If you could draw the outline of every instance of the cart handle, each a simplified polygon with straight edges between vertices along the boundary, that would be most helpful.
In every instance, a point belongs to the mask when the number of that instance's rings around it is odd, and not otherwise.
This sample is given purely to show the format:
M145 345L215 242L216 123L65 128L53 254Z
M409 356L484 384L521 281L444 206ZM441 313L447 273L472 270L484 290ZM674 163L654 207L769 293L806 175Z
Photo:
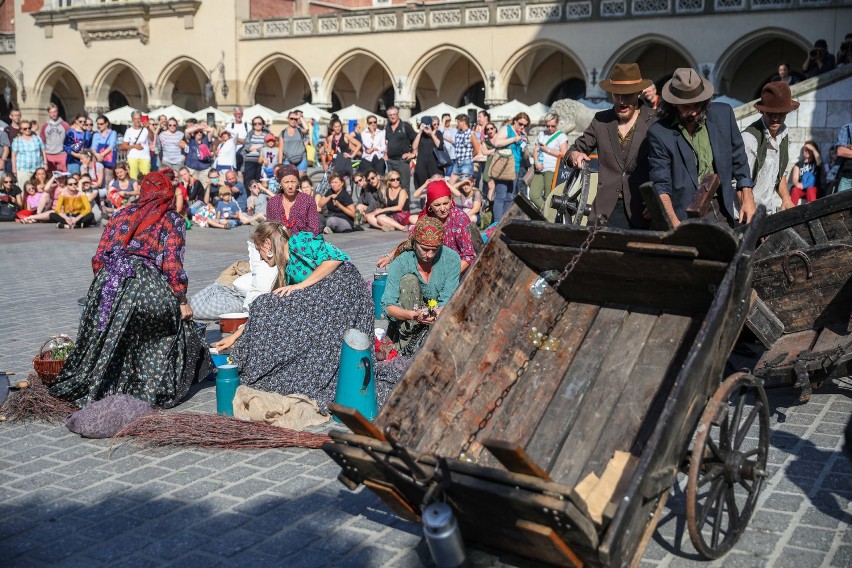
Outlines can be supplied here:
M812 263L806 253L800 250L795 250L787 253L787 254L782 262L782 269L789 284L794 284L795 278L792 274L789 267L789 263L791 259L797 257L801 258L805 265L807 272L806 278L809 279L813 277Z

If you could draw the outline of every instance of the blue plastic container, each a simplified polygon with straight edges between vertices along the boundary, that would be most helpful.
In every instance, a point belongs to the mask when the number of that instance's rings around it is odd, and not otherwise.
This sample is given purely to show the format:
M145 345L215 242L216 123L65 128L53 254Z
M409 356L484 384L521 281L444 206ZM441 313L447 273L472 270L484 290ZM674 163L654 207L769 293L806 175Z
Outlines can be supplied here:
M378 412L372 356L373 342L371 337L357 329L349 329L344 333L339 369L335 403L358 410L364 417L371 421L376 417Z
M237 388L240 384L238 374L238 367L235 365L223 365L217 367L216 390L217 414L229 416L233 416L233 401Z
M379 320L382 316L382 298L386 287L388 274L386 272L374 274L374 278L372 286L372 296L374 304L374 318Z

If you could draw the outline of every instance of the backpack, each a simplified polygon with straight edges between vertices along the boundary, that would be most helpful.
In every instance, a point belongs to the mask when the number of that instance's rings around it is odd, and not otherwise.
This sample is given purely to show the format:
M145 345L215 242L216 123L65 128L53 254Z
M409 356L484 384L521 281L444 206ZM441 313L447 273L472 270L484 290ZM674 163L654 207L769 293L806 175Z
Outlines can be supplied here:
M753 183L757 183L757 175L765 161L767 150L767 140L766 142L767 131L763 123L762 119L759 119L747 127L744 132L750 133L756 140L758 145L755 163L751 174ZM779 154L779 168L774 187L777 191L781 180L784 176L789 160L789 134L781 141Z
M213 155L208 145L204 143L200 143L197 148L197 157L200 162L208 163L213 161Z

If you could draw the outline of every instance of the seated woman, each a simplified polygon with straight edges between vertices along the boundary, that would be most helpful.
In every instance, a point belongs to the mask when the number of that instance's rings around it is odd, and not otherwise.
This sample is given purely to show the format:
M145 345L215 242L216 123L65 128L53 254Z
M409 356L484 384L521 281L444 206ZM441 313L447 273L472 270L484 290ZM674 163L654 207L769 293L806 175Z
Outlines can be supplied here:
M388 267L388 277L381 307L390 319L387 334L401 355L410 356L424 340L431 326L458 286L461 270L461 260L458 253L443 244L444 226L439 220L424 216L416 225L410 239L401 245L402 250Z
M278 269L274 293L261 295L251 304L248 322L234 334L212 345L221 351L232 347L231 356L240 368L241 383L251 387L284 395L303 394L317 401L322 413L328 414L328 404L334 401L343 334L352 327L373 337L374 309L371 296L364 280L347 255L318 236L308 232L292 235L282 223L265 221L258 226L252 237L262 259ZM394 385L377 381L377 394L381 404Z
M356 216L356 210L352 197L345 189L345 182L342 175L334 173L329 176L329 188L326 195L316 195L317 210L326 209L324 233L342 233L351 232L354 228L354 223Z
M456 207L461 209L467 215L474 226L478 226L481 218L482 195L480 190L473 185L472 176L468 175L462 175L458 183L451 187Z
M140 200L116 212L105 229L92 262L95 277L89 291L74 350L66 360L55 382L49 389L52 395L80 406L113 394L128 394L156 406L171 407L180 402L193 382L206 374L212 364L201 339L191 323L192 311L185 298L188 281L182 262L185 242L185 225L174 209L174 190L168 177L159 171L144 177Z
M464 273L477 256L471 237L469 225L471 221L461 208L456 207L452 199L452 193L448 184L442 178L429 183L427 187L426 216L421 215L419 221L427 217L437 220L443 226L443 244L456 252L461 257L461 272ZM378 267L386 266L403 251L407 242L406 240L391 253L380 258L377 262Z
M71 177L66 184L66 193L60 196L58 202L54 211L50 213L50 221L57 223L57 227L66 229L83 228L93 225L95 221L88 195L80 191L80 181L78 177Z
M408 230L410 215L410 201L408 193L401 185L401 176L397 171L391 170L386 177L386 183L380 200L387 204L383 207L378 207L371 212L365 215L365 220L372 226L390 232L394 230L404 231Z
M322 229L319 217L317 213L314 200L311 195L299 191L299 173L295 166L289 165L278 166L277 177L280 187L280 192L267 200L266 219L270 221L276 221L285 225L290 233L295 235L306 231L318 236Z

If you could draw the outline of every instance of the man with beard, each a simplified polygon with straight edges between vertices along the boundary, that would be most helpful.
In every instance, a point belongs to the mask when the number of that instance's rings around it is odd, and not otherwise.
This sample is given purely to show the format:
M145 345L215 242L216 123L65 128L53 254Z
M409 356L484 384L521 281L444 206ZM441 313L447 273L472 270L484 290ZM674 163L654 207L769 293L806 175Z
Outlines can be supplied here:
M790 208L795 205L791 200L785 174L789 159L789 143L788 130L784 123L786 115L799 107L799 103L792 100L790 87L784 80L767 83L762 89L760 99L754 106L763 116L745 129L742 134L750 170L754 183L753 192L756 204L765 206L767 213L772 213Z
M656 113L649 107L640 103L641 93L653 83L649 80L643 79L638 64L616 64L610 78L599 83L601 88L611 94L614 108L597 113L583 135L579 137L569 149L569 158L575 168L581 168L583 162L588 162L590 153L597 147L599 159L599 181L596 198L592 204L590 219L595 220L600 213L608 216L608 225L621 228L648 228L648 220L643 216L644 204L638 188L649 179L647 136L648 129L656 122Z
M703 176L709 173L717 173L720 179L720 186L708 212L710 219L733 227L738 218L741 223L748 223L754 215L756 208L743 140L737 127L733 111L729 105L710 102L714 89L711 83L692 68L678 68L662 90L663 106L661 119L648 131L650 178L674 227L687 218L687 208ZM731 180L737 181L735 190Z

